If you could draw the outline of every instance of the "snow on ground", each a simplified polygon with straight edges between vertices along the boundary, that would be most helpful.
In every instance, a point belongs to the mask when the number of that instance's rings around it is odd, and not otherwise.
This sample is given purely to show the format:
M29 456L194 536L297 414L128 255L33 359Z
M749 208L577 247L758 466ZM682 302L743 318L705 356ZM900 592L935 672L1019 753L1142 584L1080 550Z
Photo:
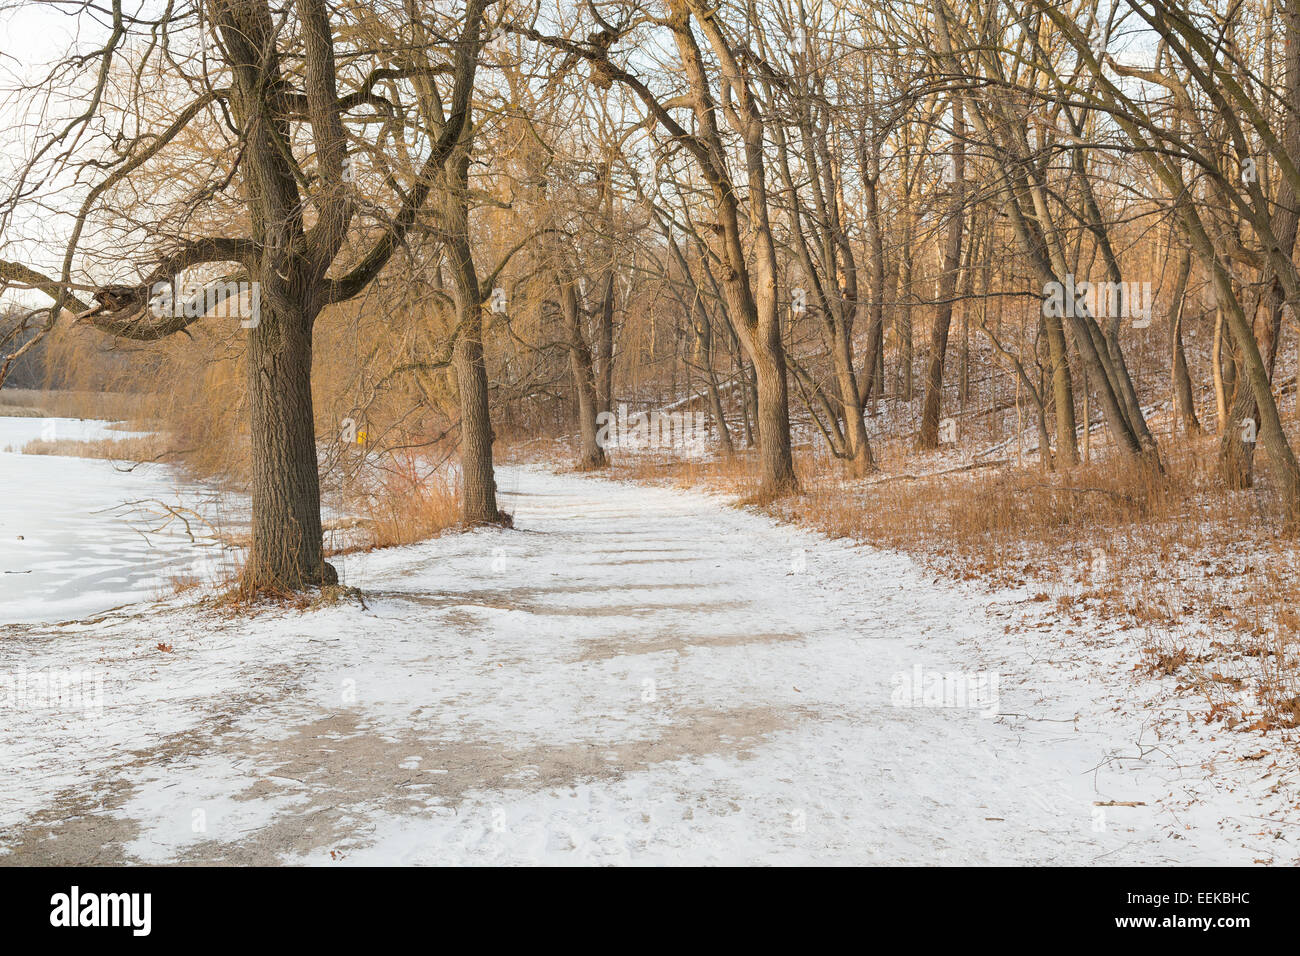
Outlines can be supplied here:
M170 575L189 570L216 548L198 548L177 520L160 533L143 535L166 519L163 507L194 502L194 490L165 465L140 465L131 470L109 460L21 454L20 448L32 439L85 441L128 437L136 433L112 431L106 422L70 419L0 417L0 501L0 623L66 620L127 603L153 599L168 589ZM195 538L212 543L205 527L194 526Z
M1117 864L1294 862L1294 809L1278 767L1244 759L1255 741L1187 723L1169 682L1133 679L1137 648L1120 635L1078 636L1037 627L1025 595L988 596L933 580L904 557L822 538L722 504L710 496L522 467L501 469L499 483L517 528L445 536L419 545L349 557L339 570L366 602L232 619L173 600L59 628L0 628L0 674L65 669L99 673L103 697L87 709L9 706L0 733L0 861L31 863L686 863Z

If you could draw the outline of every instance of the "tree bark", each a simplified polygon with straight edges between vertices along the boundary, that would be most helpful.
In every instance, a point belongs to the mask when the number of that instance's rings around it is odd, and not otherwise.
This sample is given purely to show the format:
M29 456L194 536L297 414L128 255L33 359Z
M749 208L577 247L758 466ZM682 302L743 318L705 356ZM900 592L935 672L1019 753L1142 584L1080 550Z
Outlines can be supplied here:
M961 263L963 223L965 215L963 204L964 157L962 111L960 99L954 98L952 106L953 126L953 178L952 203L944 246L944 271L939 284L939 304L932 331L925 386L925 392L918 446L925 449L938 449L944 363Z
M311 383L312 321L303 311L266 314L266 309L248 336L247 369L250 404L252 542L240 585L248 592L295 590L315 585L337 583L337 573L324 561L320 509L320 494Z
M1170 329L1172 361L1172 383L1174 392L1175 414L1188 432L1199 433L1201 429L1195 407L1194 395L1182 335L1183 319L1186 309L1186 292L1191 266L1191 249L1184 245L1180 251L1178 269L1172 303Z
M592 354L583 331L577 293L577 280L566 275L559 280L561 307L565 323L572 376L577 402L577 423L579 439L579 454L577 466L579 470L596 470L608 466L607 454L597 440L597 396Z

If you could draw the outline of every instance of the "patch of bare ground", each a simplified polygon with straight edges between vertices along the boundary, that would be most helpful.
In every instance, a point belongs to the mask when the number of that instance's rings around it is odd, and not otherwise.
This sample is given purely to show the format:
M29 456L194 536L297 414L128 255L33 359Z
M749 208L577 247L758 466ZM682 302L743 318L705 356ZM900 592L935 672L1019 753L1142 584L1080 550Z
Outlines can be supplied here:
M605 660L632 654L651 654L667 651L685 653L694 648L732 647L770 644L804 639L800 634L784 632L745 632L717 634L658 634L651 636L636 634L621 635L610 639L587 642L577 660L584 661Z
M147 751L141 751L111 779L64 794L4 842L10 853L0 856L0 865L110 865L132 862L129 846L140 832L123 807L135 790L127 777L131 769L164 762L179 771L190 757L229 759L234 766L251 766L246 786L231 795L235 802L290 800L293 806L262 825L226 839L196 840L175 862L192 865L274 865L285 857L364 844L366 821L378 811L417 813L434 806L455 806L475 791L572 787L580 783L616 779L665 763L720 754L742 755L769 735L808 715L781 709L756 707L725 710L682 709L657 737L617 742L578 742L515 748L493 738L444 740L409 731L373 727L349 711L320 717L271 740L231 732L231 717L200 734L180 734ZM419 769L411 769L410 756L419 755Z

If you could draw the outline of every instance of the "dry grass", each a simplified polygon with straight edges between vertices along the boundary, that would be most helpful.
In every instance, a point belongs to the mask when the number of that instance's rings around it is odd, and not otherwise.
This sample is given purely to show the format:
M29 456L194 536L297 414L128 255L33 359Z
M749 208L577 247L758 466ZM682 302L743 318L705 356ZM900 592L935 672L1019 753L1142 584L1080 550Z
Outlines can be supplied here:
M220 567L215 575L203 576L192 571L175 574L170 578L170 588L157 595L160 601L194 592L202 592L204 596L197 602L198 606L226 617L246 617L265 612L290 609L304 612L354 601L365 609L364 597L359 589L340 584L331 584L307 591L296 591L268 588L248 588L243 581L244 557L237 557Z
M751 497L757 493L759 486L757 457L753 451L742 451L729 458L675 459L665 455L612 453L609 468L600 474L617 479L651 482L664 482L683 487L705 486Z
M370 547L379 548L407 545L434 537L446 530L458 525L460 518L459 493L447 481L437 480L420 485L384 493L372 499L367 524L370 537Z
M0 388L0 416L29 417L52 417L119 421L139 419L147 412L153 397L139 393L83 390L45 390Z
M460 523L460 495L453 479L443 470L429 469L422 459L412 455L394 455L387 459L383 470L348 484L343 492L348 508L356 517L334 528L335 544L328 553L338 554L411 544L437 536Z
M165 460L174 457L177 453L159 450L159 442L157 436L148 435L116 439L77 440L67 439L52 440L36 439L24 443L20 449L23 454L73 457L135 462Z
M172 574L169 579L169 590L171 595L181 595L204 587L208 584L196 573L187 571ZM160 593L160 597L166 597Z
M303 612L312 611L354 601L364 609L366 605L360 589L336 584L324 586L312 591L277 591L265 589L250 591L237 584L201 603L209 609L229 617L245 618L262 612L289 609Z

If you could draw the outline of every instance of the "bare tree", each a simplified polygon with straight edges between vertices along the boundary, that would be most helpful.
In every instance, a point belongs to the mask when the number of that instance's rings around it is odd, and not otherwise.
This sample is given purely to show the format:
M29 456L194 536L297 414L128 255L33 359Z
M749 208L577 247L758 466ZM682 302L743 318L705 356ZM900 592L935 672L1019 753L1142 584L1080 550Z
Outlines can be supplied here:
M460 141L468 117L486 0L471 0L433 67L365 69L367 32L336 29L347 13L323 0L301 0L277 9L266 0L212 0L195 6L169 7L155 20L128 18L114 0L111 35L97 52L66 63L94 64L100 78L85 112L70 124L49 123L42 142L2 207L7 219L31 206L43 193L82 194L57 277L35 278L16 263L4 266L0 278L25 281L51 295L41 330L47 333L66 308L108 334L136 340L157 339L180 331L210 311L205 307L159 316L150 304L156 286L207 266L236 268L199 296L204 303L224 301L231 280L251 283L261 301L247 338L247 382L252 453L252 543L242 582L247 590L290 589L337 580L322 554L319 481L311 380L312 328L322 309L357 296L379 275L408 234ZM104 196L125 189L186 132L224 143L203 186L139 225L142 258L155 258L144 278L109 285L92 279L97 305L92 308L75 295L74 269L93 277L112 268L82 242ZM451 79L444 127L408 180L386 169L375 181L386 186L388 202L360 201L352 185L352 152L382 158L392 150L373 118L395 112L394 97L413 97L412 78L433 73ZM157 119L132 113L130 103L160 77L167 88L197 90L182 106ZM136 85L121 104L110 97L108 78L118 66ZM89 133L101 124L120 130L111 149ZM79 169L72 186L59 171Z

